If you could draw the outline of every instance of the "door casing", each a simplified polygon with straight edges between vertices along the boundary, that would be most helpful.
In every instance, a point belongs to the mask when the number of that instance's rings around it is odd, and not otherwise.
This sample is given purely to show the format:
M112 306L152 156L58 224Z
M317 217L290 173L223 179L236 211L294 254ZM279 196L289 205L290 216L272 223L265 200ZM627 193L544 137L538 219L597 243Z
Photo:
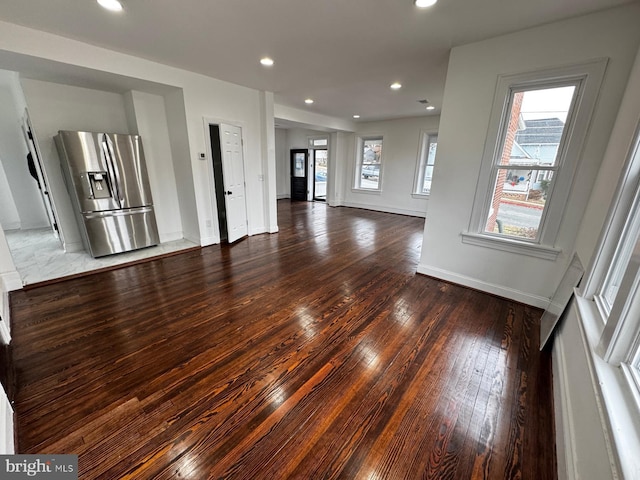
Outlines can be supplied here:
M213 179L215 197L214 208L217 212L220 240L232 243L248 235L248 223L246 197L244 150L242 138L242 127L228 123L205 120L208 132L208 142L210 147ZM223 139L226 137L234 140L228 142Z

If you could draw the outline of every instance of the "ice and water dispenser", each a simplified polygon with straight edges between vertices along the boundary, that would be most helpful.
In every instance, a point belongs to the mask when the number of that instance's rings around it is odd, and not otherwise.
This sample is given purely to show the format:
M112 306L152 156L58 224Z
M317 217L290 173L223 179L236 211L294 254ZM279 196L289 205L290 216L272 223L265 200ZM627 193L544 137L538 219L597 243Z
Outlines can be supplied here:
M110 198L112 197L110 185L107 172L103 171L97 172L87 172L83 175L88 181L88 185L89 189L88 194L90 199L99 199Z

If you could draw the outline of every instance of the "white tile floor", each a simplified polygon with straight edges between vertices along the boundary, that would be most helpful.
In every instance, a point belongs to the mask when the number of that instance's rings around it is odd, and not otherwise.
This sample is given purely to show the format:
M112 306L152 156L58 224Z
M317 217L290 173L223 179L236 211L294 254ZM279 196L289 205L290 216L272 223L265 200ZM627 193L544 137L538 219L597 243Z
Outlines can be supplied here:
M94 270L195 247L198 245L186 240L182 240L164 243L157 246L95 259L85 252L65 253L58 239L53 236L51 229L38 229L36 230L16 230L4 232L10 249L15 266L21 276L23 285L27 285Z

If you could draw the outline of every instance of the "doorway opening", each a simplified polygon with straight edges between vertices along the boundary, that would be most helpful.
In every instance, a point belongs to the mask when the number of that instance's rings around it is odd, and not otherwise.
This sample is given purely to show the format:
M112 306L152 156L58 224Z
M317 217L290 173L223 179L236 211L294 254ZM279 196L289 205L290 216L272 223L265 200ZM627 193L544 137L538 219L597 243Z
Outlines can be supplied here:
M221 243L228 241L227 221L224 194L223 174L222 165L222 159L220 143L220 131L219 126L210 124L209 128L212 156L216 202L217 206L217 212Z
M308 189L307 186L307 168L309 151L305 149L291 149L290 153L291 163L291 199L306 201Z
M22 126L24 136L28 151L27 158L27 165L30 174L37 183L38 188L54 237L60 240L63 245L63 239L59 228L54 204L49 191L49 183L43 167L38 143L35 137L28 112L25 108Z
M327 173L328 149L313 149L314 161L313 160L314 169L314 194L313 199L317 201L326 201L327 187Z
M324 135L315 137L308 137L308 145L311 162L310 165L313 175L309 186L312 193L309 200L318 201L327 201L328 161L329 137Z
M246 204L246 193L244 169L244 161L242 137L242 131L240 127L226 124L209 124L209 137L211 146L217 213L221 242L232 243L248 235L248 228Z

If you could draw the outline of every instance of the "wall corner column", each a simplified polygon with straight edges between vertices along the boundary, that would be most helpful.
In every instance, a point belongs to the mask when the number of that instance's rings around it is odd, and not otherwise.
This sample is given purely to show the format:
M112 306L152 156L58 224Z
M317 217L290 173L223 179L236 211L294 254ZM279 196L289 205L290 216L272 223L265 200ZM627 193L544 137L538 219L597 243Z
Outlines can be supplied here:
M264 179L263 191L264 195L265 215L265 223L269 233L276 233L278 230L277 215L277 194L276 171L275 134L274 103L274 94L271 92L262 91L259 93L260 105L261 127L261 141L262 163Z

